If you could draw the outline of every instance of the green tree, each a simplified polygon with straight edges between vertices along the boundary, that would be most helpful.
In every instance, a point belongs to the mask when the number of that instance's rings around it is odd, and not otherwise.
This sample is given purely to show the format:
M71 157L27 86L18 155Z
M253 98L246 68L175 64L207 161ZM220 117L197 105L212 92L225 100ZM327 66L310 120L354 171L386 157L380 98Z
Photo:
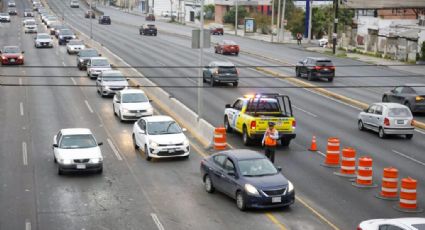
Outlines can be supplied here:
M215 9L215 5L213 4L207 4L209 5L205 5L204 8L205 15L205 19L213 20L214 18Z
M257 29L260 29L261 33L266 34L268 34L270 29L271 21L271 17L270 17L266 15L261 14L258 14L254 15L255 20Z
M291 17L287 18L287 27L286 25L285 29L291 31L292 35L295 36L298 32L303 33L305 26L305 12L302 8L298 7L295 7L293 11L291 13Z
M223 18L224 19L224 23L230 23L234 24L235 22L235 7L231 7L230 10L226 12ZM239 21L247 16L248 14L247 10L243 6L239 6L238 9L238 21Z
M423 43L422 41L421 47L419 60L421 61L425 61L425 40Z

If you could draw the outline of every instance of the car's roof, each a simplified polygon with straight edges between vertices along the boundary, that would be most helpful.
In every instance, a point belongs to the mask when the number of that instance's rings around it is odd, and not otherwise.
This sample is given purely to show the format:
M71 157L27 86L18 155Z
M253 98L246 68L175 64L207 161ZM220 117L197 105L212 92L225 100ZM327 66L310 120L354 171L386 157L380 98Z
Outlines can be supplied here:
M375 103L372 104L376 105L380 105L384 106L388 108L407 108L406 106L398 103L386 102L379 102Z
M239 161L240 160L254 159L265 158L265 156L264 155L259 153L259 152L247 149L231 149L233 150L228 150L220 152L218 152L229 156L230 157Z
M36 34L37 36L41 35L45 35L50 36L49 34L45 33L38 33Z
M153 122L170 121L174 121L174 119L168 116L162 115L156 115L152 116L144 117L143 119L147 121L148 122Z
M10 48L19 48L20 50L20 47L18 46L4 46L3 49Z
M102 75L111 75L115 76L118 75L123 76L122 72L118 70L104 70L103 72L102 70Z
M396 223L411 227L413 226L411 225L424 224L425 224L425 218L413 217L406 217L404 218L383 219L376 219L366 220L366 222L372 222L370 223L377 222L378 222L382 224L385 223Z
M62 129L61 131L62 135L69 135L86 134L92 134L91 130L87 128L65 128L67 129Z
M103 57L91 57L91 60L109 60L107 58Z
M98 51L94 48L86 48L81 50L80 49L80 53L82 51L93 51L93 50L97 52Z
M332 60L326 57L307 57L310 59L318 61L332 61Z
M123 94L128 94L133 93L131 94L138 93L145 94L145 92L143 90L139 89L123 89L125 90L121 90L120 93Z
M233 67L235 66L232 62L226 61L215 61L211 62L218 66L229 67Z
M402 86L416 87L425 87L425 84L415 83L406 83Z

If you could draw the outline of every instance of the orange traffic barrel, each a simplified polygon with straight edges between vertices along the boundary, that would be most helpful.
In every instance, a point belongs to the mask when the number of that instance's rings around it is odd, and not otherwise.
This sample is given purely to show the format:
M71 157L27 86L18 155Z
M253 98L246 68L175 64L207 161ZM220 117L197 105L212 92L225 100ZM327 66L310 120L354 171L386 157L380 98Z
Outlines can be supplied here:
M214 149L217 150L225 150L227 146L226 137L226 129L223 127L216 127L214 131Z
M360 157L359 159L357 172L357 176L355 180L356 181L351 184L354 186L363 188L376 187L377 187L377 185L373 183L373 170L372 165L373 167L373 162L372 158L368 157Z
M381 188L381 192L375 196L378 198L386 200L397 200L398 198L398 169L391 167L386 167L388 168L384 168L382 182Z
M342 149L342 155L340 171L334 173L335 175L347 177L356 177L356 150L350 147L347 147Z
M325 160L325 161L322 165L322 166L329 167L339 167L340 149L340 142L338 138L334 137L330 137L329 139L328 137L327 150Z
M417 203L417 180L416 180L409 177L407 178L403 178L401 181L400 197L398 205L393 207L396 209L403 212L423 212L423 209L418 208Z

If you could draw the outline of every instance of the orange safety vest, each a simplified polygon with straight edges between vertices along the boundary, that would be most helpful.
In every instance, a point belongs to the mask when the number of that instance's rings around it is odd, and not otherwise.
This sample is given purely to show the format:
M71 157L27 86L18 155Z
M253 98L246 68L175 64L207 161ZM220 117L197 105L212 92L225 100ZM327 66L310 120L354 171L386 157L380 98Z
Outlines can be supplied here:
M269 135L266 135L264 143L265 141L265 146L276 146L277 144L277 143L276 139L271 138ZM274 128L273 130L270 131L274 132Z

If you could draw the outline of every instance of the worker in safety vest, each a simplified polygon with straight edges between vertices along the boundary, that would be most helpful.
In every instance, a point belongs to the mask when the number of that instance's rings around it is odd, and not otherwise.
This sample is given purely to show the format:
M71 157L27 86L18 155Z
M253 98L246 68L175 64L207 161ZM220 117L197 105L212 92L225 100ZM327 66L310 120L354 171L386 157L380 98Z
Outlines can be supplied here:
M269 126L265 133L263 138L262 140L262 144L265 148L265 154L274 164L275 150L275 149L277 145L277 141L279 138L278 131L274 128L275 124L274 122L268 122Z

